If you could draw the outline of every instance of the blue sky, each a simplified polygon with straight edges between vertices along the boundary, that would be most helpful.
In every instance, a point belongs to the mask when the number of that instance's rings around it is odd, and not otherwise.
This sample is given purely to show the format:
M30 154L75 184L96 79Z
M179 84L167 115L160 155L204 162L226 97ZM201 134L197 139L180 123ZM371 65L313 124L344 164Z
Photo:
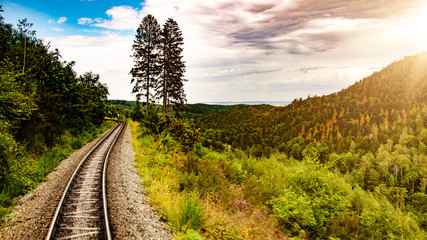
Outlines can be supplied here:
M51 44L53 49L58 48L64 60L76 62L75 69L78 75L90 70L101 75L101 80L109 86L111 99L133 100L129 72L133 65L131 48L135 32L142 18L149 13L154 15L161 25L171 16L178 22L184 37L184 58L187 66L185 91L189 102L287 101L295 98L327 94L338 91L405 56L416 54L427 49L427 3L423 0L321 0L145 0L7 0L0 2L3 6L5 22L16 24L18 19L26 18L33 23L38 36Z
M63 36L72 34L93 35L100 34L92 31L90 26L78 24L78 19L83 18L89 18L94 19L98 18L109 19L109 17L105 12L114 6L128 6L134 8L142 8L143 1L137 0L63 0L7 0L2 2L4 11L4 16L9 23L16 23L18 19L27 18L30 22L34 23L34 27L41 36ZM133 34L134 31L129 30L115 31L119 34Z

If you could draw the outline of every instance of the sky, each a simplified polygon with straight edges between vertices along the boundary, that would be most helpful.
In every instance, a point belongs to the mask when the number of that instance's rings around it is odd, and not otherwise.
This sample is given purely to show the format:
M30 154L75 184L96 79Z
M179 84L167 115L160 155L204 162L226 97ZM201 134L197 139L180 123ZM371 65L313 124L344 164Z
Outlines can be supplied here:
M88 71L99 74L102 82L108 85L110 94L109 99L135 100L135 95L131 94L132 87L129 72L133 66L132 45L137 28L144 16L152 13L162 26L168 17L177 21L184 38L184 60L186 64L186 77L185 91L189 103L264 101L289 101L299 97L319 96L339 91L381 69L405 56L417 54L427 49L427 1L423 0L237 0L56 0L2 0L4 21L15 25L19 19L26 18L33 23L38 37L51 44L51 50L58 48L64 60L77 62L74 68L78 75Z

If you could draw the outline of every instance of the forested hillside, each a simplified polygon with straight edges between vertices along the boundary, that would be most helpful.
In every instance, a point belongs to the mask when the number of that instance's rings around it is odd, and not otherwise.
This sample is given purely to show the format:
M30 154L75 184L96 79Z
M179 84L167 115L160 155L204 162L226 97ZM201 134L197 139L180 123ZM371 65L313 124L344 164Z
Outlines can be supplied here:
M409 57L396 62L347 88L339 92L320 97L315 96L304 99L295 99L290 105L283 107L276 107L265 105L247 106L211 115L201 121L202 128L221 129L224 142L241 149L256 148L257 153L266 155L274 149L285 150L287 142L298 136L309 142L324 143L330 143L331 151L340 153L350 148L351 141L357 142L357 148L373 152L382 144L386 143L389 138L395 143L407 136L419 135L427 123L427 51L418 55Z
M73 69L74 62L69 62L62 60L60 53L57 49L51 50L49 44L36 37L35 31L31 29L32 25L25 19L19 21L16 28L10 24L6 24L0 14L0 181L0 206L8 206L13 198L30 189L58 164L59 160L63 158L70 152L68 148L78 148L83 143L99 133L97 129L104 121L105 109L105 103L108 93L107 86L99 82L99 75L89 72L77 77ZM63 149L54 147L62 144ZM49 156L43 155L52 150ZM4 213L1 207L0 216Z

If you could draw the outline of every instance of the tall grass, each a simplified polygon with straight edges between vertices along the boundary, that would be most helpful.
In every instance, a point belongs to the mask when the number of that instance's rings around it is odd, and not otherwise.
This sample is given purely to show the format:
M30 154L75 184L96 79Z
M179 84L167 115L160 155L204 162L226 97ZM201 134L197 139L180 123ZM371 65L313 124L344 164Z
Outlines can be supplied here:
M203 224L203 213L202 206L199 201L197 195L194 193L186 193L178 199L177 206L171 212L169 216L169 221L174 229L181 231L186 232L190 229L198 230Z
M21 148L19 154L8 160L10 165L10 172L5 181L6 183L0 194L0 220L13 209L14 200L20 196L32 190L41 182L45 181L47 174L54 170L61 162L64 159L70 155L73 150L81 148L85 144L93 140L100 134L115 124L112 122L105 122L99 128L92 127L76 136L72 136L69 132L57 139L55 146L45 151L40 156L33 156L29 153L25 152L25 149Z
M136 165L148 195L161 216L168 221L178 239L203 239L202 235L207 238L216 239L242 239L253 238L253 234L260 233L261 238L274 235L274 220L266 218L266 210L251 204L246 201L241 183L246 177L242 162L235 157L233 153L228 152L218 153L196 144L196 153L184 153L181 149L180 143L170 138L169 134L153 135L142 133L137 122L131 122L133 142L133 147L136 153Z

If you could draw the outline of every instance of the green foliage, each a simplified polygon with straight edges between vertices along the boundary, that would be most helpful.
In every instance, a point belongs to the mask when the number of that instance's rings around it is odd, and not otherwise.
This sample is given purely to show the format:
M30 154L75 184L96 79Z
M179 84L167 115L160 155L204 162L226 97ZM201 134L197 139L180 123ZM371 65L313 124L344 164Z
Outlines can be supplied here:
M143 113L142 114L141 118L139 121L142 127L144 127L148 133L160 134L161 133L168 127L168 120L162 118L158 113L156 106L152 105L150 105L147 110Z
M193 150L196 143L199 141L200 137L199 129L195 130L194 130L185 123L181 119L177 119L173 118L170 127L169 131L172 136L179 142L183 151L186 152Z
M112 105L131 110L136 106L137 102L135 101L118 100L108 100L107 103L107 105Z
M106 104L107 104L107 117L114 117L126 115L126 118L132 117L133 120L138 121L142 120L143 114L143 108L140 103L137 103L137 101L115 100L108 100ZM234 108L244 105L217 105L203 104L197 103L199 104L185 104L185 110L181 111L178 115L183 117L183 119L191 121L191 119L199 119L206 116L216 112ZM134 110L131 114L128 110Z
M92 72L88 72L77 78L78 97L80 98L77 104L81 112L85 116L85 120L97 126L99 126L103 121L106 110L105 103L107 99L108 91L108 87L100 82L100 78L98 74L93 74Z
M313 228L317 225L312 208L311 207L312 204L309 198L304 195L299 195L289 190L285 190L279 198L273 199L270 203L272 207L274 215L278 218L278 224L284 226L286 230L287 228L290 235L294 235L305 234L304 229L308 229Z
M193 229L189 229L186 233L181 236L180 234L178 237L179 239L184 240L203 240L204 238L200 236L200 235L197 231Z
M29 119L32 113L36 108L33 101L31 101L31 96L27 96L19 90L20 86L17 80L21 74L8 73L4 75L0 75L0 118L1 120L9 123L15 129L19 127L21 122Z
M169 184L166 192L171 192L181 199L192 191L202 204L206 218L200 232L208 237L220 239L262 236L274 237L266 233L249 235L255 232L253 225L247 230L248 223L261 223L253 218L274 220L278 237L283 231L290 237L316 239L425 239L427 228L426 206L427 174L427 80L427 52L397 62L340 92L326 96L295 100L286 107L261 106L243 106L211 114L200 121L201 130L195 128L193 122L188 123L168 117L159 130L143 130L143 132L156 133L148 138L142 137L141 141L155 149L144 160L152 177L160 172L168 176ZM156 113L146 119L156 126L162 125L161 117ZM185 224L176 224L176 231L186 235ZM255 214L255 208L259 213L266 209L269 214ZM172 220L179 223L185 220Z
M185 112L181 113L182 116L186 119L190 119L192 118L197 119L208 116L208 115L221 111L238 107L242 106L244 105L218 105L204 104L198 103L196 104L187 104L185 105L186 109Z

